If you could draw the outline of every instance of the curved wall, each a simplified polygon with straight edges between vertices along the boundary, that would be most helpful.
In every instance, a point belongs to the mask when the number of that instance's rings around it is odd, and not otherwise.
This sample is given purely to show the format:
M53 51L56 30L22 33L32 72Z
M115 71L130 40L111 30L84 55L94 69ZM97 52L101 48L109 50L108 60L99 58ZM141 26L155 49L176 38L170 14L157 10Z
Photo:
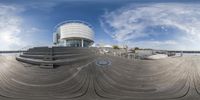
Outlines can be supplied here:
M59 27L60 39L75 38L83 38L88 39L92 41L93 41L93 30L88 26L82 23L68 23L64 24Z
M88 23L80 21L67 21L63 22L57 25L55 29L57 30L54 33L54 40L53 40L55 45L60 46L77 47L88 47L92 45L94 41L94 33L91 26Z

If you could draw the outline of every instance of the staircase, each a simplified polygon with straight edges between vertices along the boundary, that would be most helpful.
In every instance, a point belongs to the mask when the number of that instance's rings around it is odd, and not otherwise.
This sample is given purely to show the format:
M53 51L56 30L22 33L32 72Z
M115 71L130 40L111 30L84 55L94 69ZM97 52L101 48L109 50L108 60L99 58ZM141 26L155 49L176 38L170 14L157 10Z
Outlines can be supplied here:
M34 47L29 49L25 52L16 57L16 60L21 61L21 62L31 64L40 66L42 68L56 68L58 66L65 65L70 63L74 63L79 61L82 60L92 59L94 56L94 52L88 48L84 48L64 47Z

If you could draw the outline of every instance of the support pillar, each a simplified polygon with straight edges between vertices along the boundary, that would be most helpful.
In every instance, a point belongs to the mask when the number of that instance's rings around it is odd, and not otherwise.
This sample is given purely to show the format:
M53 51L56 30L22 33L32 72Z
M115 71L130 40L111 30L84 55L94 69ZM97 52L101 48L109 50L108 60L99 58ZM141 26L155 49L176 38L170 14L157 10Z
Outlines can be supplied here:
M81 47L84 47L84 41L85 40L81 39Z

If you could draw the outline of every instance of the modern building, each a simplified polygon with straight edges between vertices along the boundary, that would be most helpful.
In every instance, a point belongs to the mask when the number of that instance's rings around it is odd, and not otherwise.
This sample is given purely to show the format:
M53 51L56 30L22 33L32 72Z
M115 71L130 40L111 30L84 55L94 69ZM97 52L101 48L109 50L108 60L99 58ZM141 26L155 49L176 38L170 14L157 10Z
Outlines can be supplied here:
M73 21L69 20L71 21L66 21L59 24L55 27L54 35L53 39L54 41L54 45L59 46L76 47L87 47L91 46L94 42L93 37L94 39L94 32L91 26L87 23L82 21L76 20L71 20Z

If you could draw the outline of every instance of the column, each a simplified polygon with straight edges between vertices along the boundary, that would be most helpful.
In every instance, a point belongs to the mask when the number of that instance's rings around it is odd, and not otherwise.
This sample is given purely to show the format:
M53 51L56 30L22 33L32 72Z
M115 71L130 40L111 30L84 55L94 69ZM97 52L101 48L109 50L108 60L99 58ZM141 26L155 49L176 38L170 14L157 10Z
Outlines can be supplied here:
M81 39L81 47L84 47L84 41L85 40Z

